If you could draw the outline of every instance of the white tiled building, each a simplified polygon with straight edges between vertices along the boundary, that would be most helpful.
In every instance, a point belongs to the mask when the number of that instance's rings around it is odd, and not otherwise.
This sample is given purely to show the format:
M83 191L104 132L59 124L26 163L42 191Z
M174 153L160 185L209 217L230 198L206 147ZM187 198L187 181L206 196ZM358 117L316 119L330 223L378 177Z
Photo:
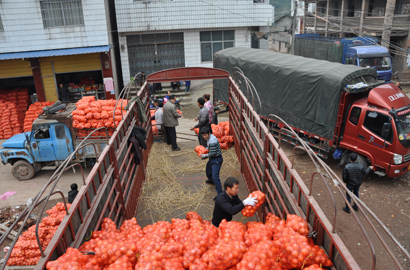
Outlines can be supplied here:
M3 27L3 31L0 31L0 53L33 51L72 48L108 45L108 38L104 2L99 0L89 0L85 1L75 0L71 1L70 9L66 6L61 6L59 13L56 7L65 1L50 1L2 0L0 7L0 13Z
M116 0L115 4L123 77L125 82L139 71L144 71L148 74L163 69L185 66L193 66L212 67L212 54L221 49L231 47L250 47L268 49L268 40L253 40L254 32L268 32L273 20L274 9L268 1L242 0L141 0Z
M113 78L106 10L108 9L104 0L0 0L0 88L9 90L21 88L28 90L29 95L36 94L39 101L55 101L60 98L57 90L58 85L62 84L67 87L71 85L77 85L84 81L88 84L98 85L99 99L107 96L102 86L104 78ZM76 94L70 93L72 102Z

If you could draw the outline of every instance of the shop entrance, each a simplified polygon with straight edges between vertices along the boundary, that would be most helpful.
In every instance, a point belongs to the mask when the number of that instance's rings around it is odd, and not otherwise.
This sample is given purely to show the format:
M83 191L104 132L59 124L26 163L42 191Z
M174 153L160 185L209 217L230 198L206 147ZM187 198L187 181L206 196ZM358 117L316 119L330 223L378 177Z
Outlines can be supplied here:
M57 89L58 89L60 84L63 84L63 86L69 93L69 102L75 102L79 100L84 96L94 96L98 99L105 99L105 90L104 88L102 70L93 70L91 71L72 72L66 73L56 73L56 77Z
M164 34L153 34L141 35L127 36L128 53L130 68L130 74L136 74L144 70L147 75L160 70L181 67L185 67L183 33L166 33Z
M6 89L10 90L18 88L24 88L28 89L28 93L30 97L36 92L33 76L27 76L25 77L5 78L0 79L0 89Z

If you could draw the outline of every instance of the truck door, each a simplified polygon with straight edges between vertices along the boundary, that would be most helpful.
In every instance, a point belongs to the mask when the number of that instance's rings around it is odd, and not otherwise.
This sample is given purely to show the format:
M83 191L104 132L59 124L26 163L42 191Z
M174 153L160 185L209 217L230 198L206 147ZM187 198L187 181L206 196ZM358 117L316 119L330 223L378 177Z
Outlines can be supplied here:
M366 112L364 118L363 125L359 127L357 144L358 148L362 149L372 154L374 158L374 165L380 166L384 168L388 168L391 162L391 155L385 154L394 150L392 144L394 133L395 132L391 129L386 139L382 138L382 131L384 123L391 123L391 117L385 114L375 111L370 110Z
M32 132L32 138L30 143L35 162L40 162L55 161L56 159L54 152L54 148L53 145L54 141L50 134L50 125L43 125L41 126L37 126Z
M358 136L357 137L359 126L358 128L358 124L360 119L362 109L359 107L354 106L350 111L347 122L346 122L343 135L343 143L344 145L348 145L351 147L357 146L357 142Z
M67 126L62 124L59 124L54 126L53 131L55 135L55 141L53 146L54 148L54 152L57 160L62 161L60 160L65 160L68 156L70 154L73 152L73 145L71 135L69 130Z

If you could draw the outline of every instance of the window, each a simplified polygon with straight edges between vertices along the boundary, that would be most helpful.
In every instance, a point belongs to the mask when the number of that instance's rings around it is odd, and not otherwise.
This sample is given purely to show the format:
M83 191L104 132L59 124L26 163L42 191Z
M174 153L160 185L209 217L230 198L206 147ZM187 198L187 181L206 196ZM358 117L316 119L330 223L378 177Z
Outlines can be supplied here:
M4 31L2 20L0 15L0 32Z
M357 125L360 117L361 109L362 108L354 107L351 111L350 115L349 120L352 124Z
M44 127L39 129L35 131L34 132L34 139L46 139L50 138L49 128L48 127Z
M381 135L384 123L390 123L390 119L389 116L379 113L371 111L370 111L366 113L366 117L364 121L364 127L365 127L373 133L381 138ZM392 141L392 133L390 130L390 133L387 139L387 141Z
M357 58L346 58L346 64L349 65L355 65L356 67L357 63Z
M41 2L41 9L44 27L46 28L70 26L75 26L84 25L83 13L81 0L45 0Z
M63 125L57 125L59 126L55 126L55 130L56 136L58 139L64 139L66 138L65 134L65 130Z
M213 61L213 54L223 49L227 48L234 47L234 30L226 30L224 31L208 31L200 32L201 52L201 62Z

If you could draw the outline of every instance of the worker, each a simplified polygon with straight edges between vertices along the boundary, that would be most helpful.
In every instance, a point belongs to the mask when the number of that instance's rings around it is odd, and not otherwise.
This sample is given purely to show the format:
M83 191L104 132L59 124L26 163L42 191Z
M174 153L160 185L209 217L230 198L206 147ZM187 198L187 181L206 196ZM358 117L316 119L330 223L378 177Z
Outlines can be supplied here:
M346 183L346 188L355 195L359 198L359 190L363 180L363 176L369 174L372 170L374 166L370 166L366 168L361 164L357 162L357 158L358 158L357 154L353 152L349 154L350 163L345 166L342 177L344 182ZM346 213L350 213L350 209L346 203L346 206L342 208ZM346 197L350 205L351 202L351 198L348 192L346 192ZM358 207L354 201L353 208L356 211L358 211Z
M178 120L182 115L178 113L177 112L175 106L176 99L174 95L170 95L169 97L169 101L164 104L163 109L163 124L165 128L166 136L168 145L172 145L172 151L177 151L182 150L178 147L177 143L176 138L177 140L176 133L176 126L178 126Z
M216 190L217 194L222 193L221 181L220 180L219 175L223 160L222 154L219 142L217 138L214 135L210 134L210 130L208 127L204 127L200 130L200 134L203 138L207 146L206 148L210 152L207 154L200 154L202 159L210 158L206 166L206 173L207 179L206 183L209 184L215 185Z
M214 110L214 112L212 121L211 125L212 124L218 125L218 114L220 113L220 109L219 107L215 107Z
M145 83L146 79L145 71L143 71L137 75L137 78L139 86L142 87L143 84Z
M239 190L239 180L233 177L228 177L224 183L224 192L221 193L216 197L212 220L212 224L217 227L219 227L219 225L224 218L228 221L231 221L234 215L238 213L246 206L255 206L257 203L257 197L249 197L242 201L239 198L237 194Z
M78 192L78 187L76 183L74 183L70 185L71 190L68 193L68 203L72 203L76 197L79 191Z
M68 103L69 101L69 93L70 95L68 88L62 83L60 83L58 87L58 92L59 100L65 103Z
M197 101L197 104L200 109L198 117L195 118L195 121L198 121L198 124L190 128L190 130L194 130L195 128L199 128L198 138L199 144L205 147L207 147L207 143L205 139L203 138L201 130L205 127L210 129L209 116L207 108L204 106L205 102L205 98L200 97Z

